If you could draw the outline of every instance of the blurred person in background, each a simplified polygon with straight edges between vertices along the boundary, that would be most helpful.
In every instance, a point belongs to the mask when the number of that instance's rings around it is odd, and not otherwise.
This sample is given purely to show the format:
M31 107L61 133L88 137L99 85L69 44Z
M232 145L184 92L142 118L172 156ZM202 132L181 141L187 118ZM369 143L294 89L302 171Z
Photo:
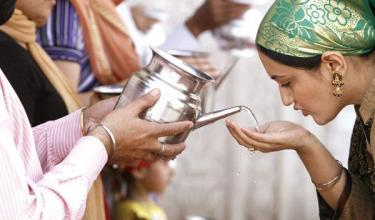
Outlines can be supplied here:
M370 0L362 1L337 1L333 0L315 1L291 1L277 0L266 14L259 29L256 42L260 59L269 76L278 83L281 98L284 105L288 106L293 104L295 110L301 110L304 116L311 116L317 124L324 125L335 119L338 114L345 106L354 105L357 116L353 130L350 149L348 169L344 168L312 133L300 125L285 121L276 121L263 124L258 132L249 128L240 128L233 122L227 121L228 129L240 145L263 152L271 152L283 150L295 150L305 166L318 193L320 219L365 220L375 219L375 141L375 125L373 121L375 114L375 2Z
M9 21L0 26L0 52L0 66L20 98L29 118L31 125L35 126L50 120L54 120L80 108L76 95L69 85L64 75L55 65L45 52L36 41L36 29L37 25L43 25L49 14L53 5L52 1L34 0L18 0L16 3L16 8Z
M91 95L92 88L99 84L112 84L127 80L133 72L137 71L141 68L139 59L135 51L133 43L129 36L127 27L124 25L116 11L115 4L110 0L57 0L51 15L47 21L46 25L39 29L39 41L43 47L55 62L63 71L66 74L71 86L77 90L80 94L82 103L87 104Z
M161 195L166 189L171 180L173 173L168 161L160 160L150 163L142 161L136 166L126 168L122 173L122 185L125 190L119 190L119 192L123 192L122 195L117 195L117 199L115 203L112 216L114 220L135 220L139 219L150 220L166 220L167 217L164 211L154 200L153 195Z
M194 13L191 17L187 19L184 23L173 29L171 33L167 35L165 42L159 46L160 48L167 51L170 50L178 50L201 51L202 47L198 41L198 38L203 32L212 30L240 17L249 9L249 5L241 4L225 0L206 0ZM145 6L141 6L137 5L130 7L125 0L116 7L124 23L128 26L130 35L135 43L136 49L143 65L147 65L151 57L152 53L149 47L149 43L145 40L142 32L150 28L155 20L150 20L153 22L145 22L147 17L151 17L145 12L149 9ZM215 78L219 75L207 57L192 57L184 61L211 75ZM166 19L162 13L159 13L159 22Z
M172 32L168 34L164 43L159 47L165 51L172 50L202 51L202 47L197 39L203 32L212 30L240 17L249 9L248 5L241 4L225 0L206 0L199 8L195 10L194 14L182 24L174 28ZM145 38L143 32L150 28L155 20L147 19L147 7L136 6L130 7L127 3L127 1L123 1L116 7L122 19L129 29L129 33L135 43L136 48L138 55L141 59L142 65L147 65L152 55L149 44ZM180 58L189 64L207 73L217 79L219 75L216 69L211 63L208 57L198 57L194 56L189 58ZM158 13L161 21L165 19L161 13Z

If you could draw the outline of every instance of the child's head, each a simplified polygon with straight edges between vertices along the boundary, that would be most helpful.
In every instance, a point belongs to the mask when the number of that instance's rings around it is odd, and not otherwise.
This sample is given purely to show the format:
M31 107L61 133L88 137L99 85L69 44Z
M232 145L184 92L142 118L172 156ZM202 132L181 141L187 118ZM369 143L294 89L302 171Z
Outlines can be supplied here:
M144 188L147 192L152 193L150 192L160 193L164 192L166 188L170 182L173 175L173 171L170 166L168 162L160 159L150 164L143 161L140 162L138 166L134 167L128 167L125 173L126 181L128 182L130 189L132 186L136 186Z

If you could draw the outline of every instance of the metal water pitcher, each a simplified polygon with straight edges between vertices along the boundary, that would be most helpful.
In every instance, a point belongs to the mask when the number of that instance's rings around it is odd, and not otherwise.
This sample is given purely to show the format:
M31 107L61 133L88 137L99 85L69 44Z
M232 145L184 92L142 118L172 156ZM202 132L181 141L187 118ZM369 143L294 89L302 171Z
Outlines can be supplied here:
M124 106L155 88L159 89L161 93L160 97L154 106L150 107L141 114L141 117L149 121L161 123L168 123L180 121L189 120L194 123L192 130L241 111L241 106L237 106L221 110L208 113L201 112L201 101L200 94L201 90L206 84L214 81L210 76L192 67L175 57L161 50L153 48L153 55L149 64L144 68L138 72L133 74L123 89L115 107ZM183 142L187 137L190 131L174 136L162 137L159 141L170 144Z

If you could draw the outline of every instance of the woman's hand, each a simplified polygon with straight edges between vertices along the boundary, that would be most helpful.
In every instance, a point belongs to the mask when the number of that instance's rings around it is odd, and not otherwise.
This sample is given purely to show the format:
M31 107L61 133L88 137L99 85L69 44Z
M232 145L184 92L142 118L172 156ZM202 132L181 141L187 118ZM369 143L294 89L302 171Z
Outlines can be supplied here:
M264 124L260 127L260 132L258 132L252 128L240 128L234 123L228 120L226 122L229 131L239 144L248 148L253 148L258 151L265 152L269 152L278 151L286 149L292 149L302 153L307 150L309 146L314 146L310 143L318 141L316 137L307 130L301 126L290 122L284 121L277 121Z
M190 121L163 124L147 121L139 118L139 114L148 108L154 105L160 95L160 90L154 90L136 100L125 107L118 108L112 111L115 100L114 98L100 102L86 110L96 112L96 118L91 117L91 121L97 121L102 118L101 123L107 126L114 136L117 144L116 150L112 153L111 162L114 163L134 162L134 160L142 160L152 162L161 157L164 159L172 159L184 150L184 144L166 144L163 151L162 145L158 140L159 137L170 136L176 135L188 130L194 125ZM109 137L102 128L97 127L90 130L89 134L97 137L102 140L105 145L110 149L111 143ZM111 150L108 150L110 155Z

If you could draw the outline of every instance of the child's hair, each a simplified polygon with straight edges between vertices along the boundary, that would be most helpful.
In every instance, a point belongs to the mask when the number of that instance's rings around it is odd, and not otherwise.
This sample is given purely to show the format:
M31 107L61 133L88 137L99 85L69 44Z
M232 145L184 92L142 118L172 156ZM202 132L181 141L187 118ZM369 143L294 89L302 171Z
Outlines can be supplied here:
M134 166L130 166L125 169L121 174L122 179L125 184L126 188L125 193L125 195L121 196L127 198L129 188L133 187L134 185L135 179L132 173L132 171L137 170L144 168L149 168L152 164L144 161L140 161L140 162L138 165Z

